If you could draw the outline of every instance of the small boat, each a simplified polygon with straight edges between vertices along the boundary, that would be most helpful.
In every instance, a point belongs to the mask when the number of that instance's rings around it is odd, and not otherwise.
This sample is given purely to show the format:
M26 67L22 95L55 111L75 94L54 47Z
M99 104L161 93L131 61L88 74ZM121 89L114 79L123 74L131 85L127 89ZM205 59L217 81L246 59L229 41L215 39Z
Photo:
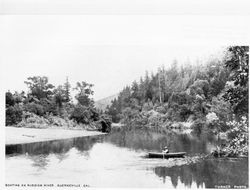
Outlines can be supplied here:
M187 153L185 152L168 153L150 152L149 152L148 155L149 158L180 158L185 157L183 156Z

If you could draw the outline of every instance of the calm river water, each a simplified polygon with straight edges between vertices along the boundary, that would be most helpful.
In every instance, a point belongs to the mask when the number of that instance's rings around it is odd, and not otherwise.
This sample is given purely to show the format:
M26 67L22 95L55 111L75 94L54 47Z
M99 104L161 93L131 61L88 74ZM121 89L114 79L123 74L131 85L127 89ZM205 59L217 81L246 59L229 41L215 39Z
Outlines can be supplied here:
M77 138L64 140L45 142L26 144L6 147L5 172L6 184L14 184L21 183L32 184L70 184L94 187L147 187L192 188L215 188L218 186L230 185L231 189L235 185L248 187L248 159L214 159L205 157L217 144L216 140L211 134L186 134L174 132L165 134L141 131L131 131L129 132L114 132L108 135ZM160 151L166 144L172 152L183 151L187 152L186 158L164 159L150 159L146 157L148 151Z

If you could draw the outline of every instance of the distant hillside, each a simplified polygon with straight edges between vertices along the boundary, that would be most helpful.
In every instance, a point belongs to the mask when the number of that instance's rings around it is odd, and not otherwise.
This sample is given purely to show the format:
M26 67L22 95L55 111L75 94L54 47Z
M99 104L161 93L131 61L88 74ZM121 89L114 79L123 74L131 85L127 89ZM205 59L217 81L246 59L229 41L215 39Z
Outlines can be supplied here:
M110 96L99 100L95 102L95 106L96 108L101 110L105 110L108 105L111 105L111 101L118 97L118 94L116 94L111 96Z

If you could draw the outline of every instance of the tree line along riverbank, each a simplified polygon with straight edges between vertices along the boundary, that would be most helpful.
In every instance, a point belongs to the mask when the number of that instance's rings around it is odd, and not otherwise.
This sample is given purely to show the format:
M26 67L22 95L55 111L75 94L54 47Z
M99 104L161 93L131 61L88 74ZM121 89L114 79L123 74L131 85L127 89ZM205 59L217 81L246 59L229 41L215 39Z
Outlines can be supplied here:
M93 99L90 97L94 93L92 89L93 85L85 82L77 82L75 87L72 88L68 80L62 85L56 87L48 82L48 77L42 76L33 76L24 81L30 90L26 93L24 91L11 93L10 91L6 92L6 126L11 126L31 128L46 128L50 127L69 128L75 128L89 130L96 130L104 132L109 132L111 128L111 119L100 111L95 108ZM71 90L72 89L76 92L76 102L75 104L70 94Z
M218 147L216 155L239 155L241 154L248 155L248 95L249 51L249 47L245 46L233 46L226 48L222 56L214 57L201 64L192 64L178 65L178 61L174 61L170 67L166 68L164 66L160 67L156 73L151 73L151 76L148 72L138 81L134 81L130 86L126 86L119 94L117 98L113 100L111 105L107 109L106 113L112 116L113 121L123 123L127 131L133 128L141 128L159 131L170 130L173 128L189 128L198 132L205 130L213 131L219 138L226 137L227 143Z
M160 67L156 73L147 73L139 81L135 81L130 85L126 86L105 110L98 110L95 106L92 96L94 92L92 89L93 85L84 81L78 82L72 88L67 77L64 84L56 86L48 82L48 77L42 76L37 76L29 77L25 82L29 88L29 92L6 92L6 125L10 126L34 128L49 128L53 127L73 129L96 130L104 132L111 132L111 123L120 123L123 125L113 125L121 130L146 129L158 131L175 128L188 128L200 132L203 130L211 130L220 137L223 132L227 137L227 143L219 146L217 152L222 152L231 153L225 155L248 155L248 83L249 47L245 46L233 46L227 48L221 57L215 57L208 60L202 64L188 64L180 66L175 60L169 68ZM70 96L73 89L76 93L75 97Z

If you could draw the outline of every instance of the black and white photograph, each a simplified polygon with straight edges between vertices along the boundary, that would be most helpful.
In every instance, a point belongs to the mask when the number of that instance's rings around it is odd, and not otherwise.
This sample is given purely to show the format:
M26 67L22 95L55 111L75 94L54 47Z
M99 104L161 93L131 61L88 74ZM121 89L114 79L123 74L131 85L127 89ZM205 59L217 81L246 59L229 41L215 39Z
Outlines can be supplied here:
M212 9L213 4L201 4L193 0L191 4L183 8L183 14L178 8L180 2L167 5L147 0L144 4L121 1L107 4L99 2L95 7L93 1L46 1L40 0L36 3L29 0L21 1L3 0L0 17L0 36L1 126L1 147L2 152L1 187L7 190L52 189L120 188L217 189L249 189L249 163L248 159L249 143L248 125L249 119L249 37L250 27L246 24L249 20L249 14L245 13L247 3L235 6L234 10L230 4L225 6L224 14L215 13L223 3ZM191 8L191 5L199 5L199 9Z

